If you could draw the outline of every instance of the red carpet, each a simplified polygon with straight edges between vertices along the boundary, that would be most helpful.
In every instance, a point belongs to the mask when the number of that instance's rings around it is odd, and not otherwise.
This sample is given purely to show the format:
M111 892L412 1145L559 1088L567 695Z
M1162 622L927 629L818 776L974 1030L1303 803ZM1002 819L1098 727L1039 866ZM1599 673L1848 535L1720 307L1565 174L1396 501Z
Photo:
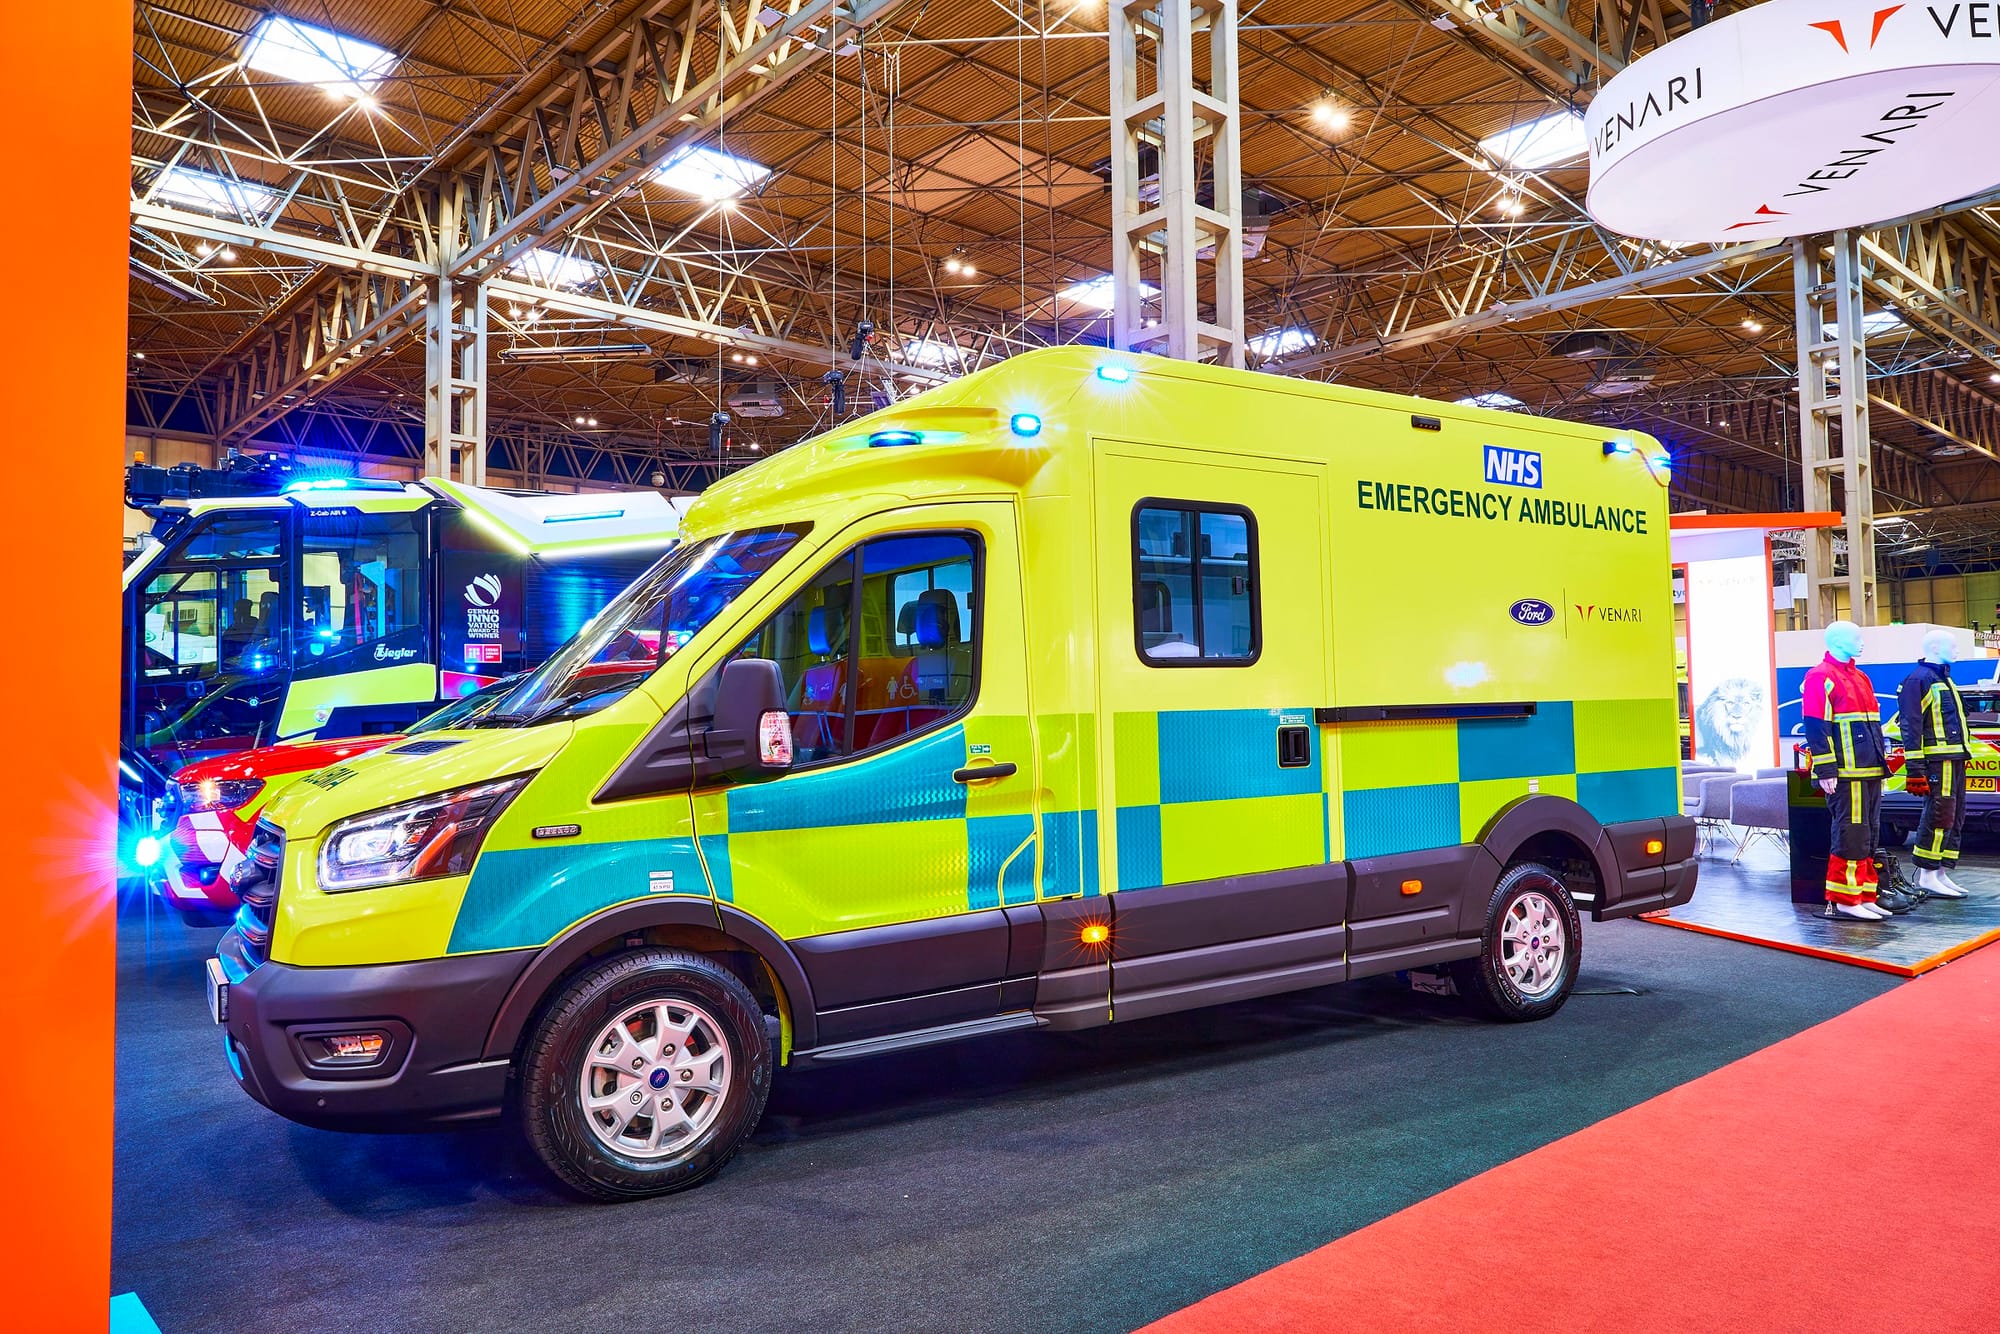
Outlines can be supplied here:
M2000 949L1988 949L1913 981L1850 1012L1513 1161L1147 1327L1162 1334L1438 1329L1529 1331L1934 1331L2000 1329Z

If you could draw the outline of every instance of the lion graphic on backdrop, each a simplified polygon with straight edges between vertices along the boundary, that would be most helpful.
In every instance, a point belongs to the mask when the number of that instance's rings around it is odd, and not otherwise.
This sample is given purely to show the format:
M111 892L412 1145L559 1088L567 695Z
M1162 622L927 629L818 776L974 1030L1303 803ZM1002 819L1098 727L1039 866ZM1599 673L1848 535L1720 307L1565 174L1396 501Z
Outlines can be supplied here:
M1750 754L1758 739L1768 730L1766 697L1763 686L1748 678L1736 677L1724 680L1707 693L1696 707L1692 721L1696 756L1706 762L1737 767Z

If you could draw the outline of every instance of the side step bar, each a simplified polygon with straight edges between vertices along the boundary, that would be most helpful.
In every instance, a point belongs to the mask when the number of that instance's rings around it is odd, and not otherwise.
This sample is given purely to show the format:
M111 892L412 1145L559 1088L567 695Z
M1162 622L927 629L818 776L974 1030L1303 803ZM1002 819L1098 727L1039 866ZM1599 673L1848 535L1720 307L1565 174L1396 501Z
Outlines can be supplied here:
M970 1038L1039 1027L1043 1022L1030 1012L1023 1011L983 1019L964 1021L901 1033L832 1044L793 1054L789 1068L796 1069L904 1051Z

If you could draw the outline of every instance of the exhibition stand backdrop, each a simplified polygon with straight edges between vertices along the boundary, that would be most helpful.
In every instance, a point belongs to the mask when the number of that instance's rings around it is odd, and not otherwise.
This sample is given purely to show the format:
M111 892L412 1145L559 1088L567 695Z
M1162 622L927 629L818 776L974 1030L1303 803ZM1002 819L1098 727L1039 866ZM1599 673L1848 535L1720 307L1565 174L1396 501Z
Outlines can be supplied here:
M1750 772L1779 764L1772 617L1774 596L1770 534L1775 531L1838 526L1842 518L1835 512L1789 514L1677 515L1670 521L1672 561L1684 573L1687 628L1686 658L1689 697L1691 758Z

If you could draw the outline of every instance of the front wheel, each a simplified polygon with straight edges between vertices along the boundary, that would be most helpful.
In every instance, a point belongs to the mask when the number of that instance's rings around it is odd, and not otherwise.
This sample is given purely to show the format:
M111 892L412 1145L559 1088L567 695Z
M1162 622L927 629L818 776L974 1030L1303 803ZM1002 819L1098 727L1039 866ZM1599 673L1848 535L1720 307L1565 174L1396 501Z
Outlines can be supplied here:
M1543 1019L1559 1010L1573 991L1580 964L1582 923L1566 886L1554 870L1535 862L1512 864L1502 875L1490 900L1480 956L1451 965L1458 992L1491 1017L1514 1022Z
M564 1183L584 1195L603 1200L629 1199L678 1191L701 1183L720 1170L758 1123L769 1092L773 1057L758 1003L739 979L712 959L683 950L647 949L619 956L579 975L561 992L537 1027L523 1054L520 1105L526 1137L541 1160Z

